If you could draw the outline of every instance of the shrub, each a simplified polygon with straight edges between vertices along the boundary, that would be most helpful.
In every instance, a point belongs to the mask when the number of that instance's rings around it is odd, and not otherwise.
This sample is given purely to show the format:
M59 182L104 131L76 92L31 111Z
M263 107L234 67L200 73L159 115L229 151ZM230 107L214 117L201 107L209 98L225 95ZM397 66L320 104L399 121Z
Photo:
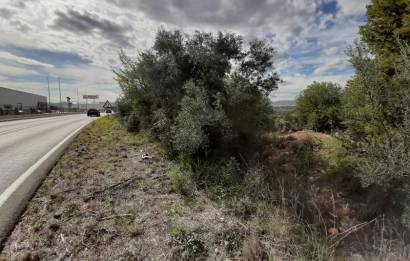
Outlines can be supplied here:
M175 165L171 167L171 168L168 172L168 176L170 179L173 190L178 193L185 196L192 196L193 192L193 184L191 183L190 176L190 172L186 170L184 170L179 166Z
M133 112L125 119L127 119L126 124L127 130L131 132L136 132L140 130L140 120L139 116L137 112Z
M341 88L339 85L329 82L315 82L308 86L297 99L295 109L298 120L302 126L317 131L330 131L340 127L342 122L341 114L342 110L342 93Z
M242 238L241 231L240 231L236 229L229 229L231 230L224 231L222 235L222 239L221 242L227 252L231 254L235 253L238 249L239 250L242 245Z
M403 123L405 115L404 110L408 102L410 81L409 75L410 69L410 47L405 43L397 40L397 48L401 50L401 55L395 60L395 72L391 75L387 75L383 68L383 58L374 55L366 44L362 42L357 43L348 49L347 53L356 72L354 78L347 83L345 101L346 101L345 116L347 125L353 134L355 139L365 140L372 137L383 135L394 135L395 130Z
M132 107L130 103L126 101L124 97L122 97L118 99L116 103L117 104L118 112L121 117L125 117L130 115L132 110Z
M391 205L401 208L403 211L402 220L403 224L410 227L409 219L408 215L410 206L410 186L408 178L410 171L410 105L408 102L405 109L403 109L405 117L402 125L391 133L370 138L369 141L363 142L359 147L362 154L364 154L358 168L358 175L363 186L369 188L372 192L382 196L388 200L380 201L380 203L394 203Z
M243 175L239 164L237 160L233 157L229 159L222 162L196 161L192 165L194 172L193 177L196 182L201 185L212 186L228 187L237 185L241 183Z
M224 135L225 148L226 147L230 148L233 152L245 154L249 150L254 152L253 148L260 146L260 141L262 134L272 129L274 125L273 118L273 110L270 99L262 93L254 90L247 80L237 75L234 75L225 81L226 87L226 94L222 99L222 106L226 116L227 124L224 125L226 128Z
M210 136L207 135L207 132L220 130L224 118L224 114L219 104L211 105L209 99L206 95L206 90L203 88L195 86L191 81L185 85L186 94L183 98L180 104L181 109L176 118L174 127L172 126L173 139L172 140L175 150L183 154L191 155L201 151L206 151L210 145Z
M273 70L273 55L275 51L267 42L257 40L250 42L248 48L244 47L242 37L232 34L214 34L200 32L187 36L178 31L172 32L159 30L153 48L141 53L135 61L121 52L120 59L123 67L115 71L117 80L124 94L119 103L121 114L125 115L130 105L133 112L130 116L130 129L147 129L169 150L171 155L186 154L193 158L215 158L237 156L238 151L250 143L271 125L271 108L268 96L270 92L278 87L279 77Z
M184 260L194 260L206 254L206 248L197 231L193 230L176 227L171 230L171 236L173 240L174 244L181 247L183 252L181 254L182 257L184 257Z

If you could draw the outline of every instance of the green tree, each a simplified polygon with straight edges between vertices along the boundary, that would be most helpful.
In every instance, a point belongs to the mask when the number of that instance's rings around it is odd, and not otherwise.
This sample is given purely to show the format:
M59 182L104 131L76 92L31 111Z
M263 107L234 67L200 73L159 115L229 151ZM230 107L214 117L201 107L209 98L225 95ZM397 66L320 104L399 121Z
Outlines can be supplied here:
M270 122L271 106L267 97L271 91L276 89L280 80L273 67L273 55L275 51L266 41L254 40L245 46L242 37L234 34L224 33L215 34L199 32L189 35L176 31L172 32L160 29L157 35L153 47L140 53L136 60L131 59L121 51L120 56L122 67L115 71L118 82L123 92L122 102L132 107L132 123L139 124L131 129L147 129L167 147L172 154L187 154L193 157L209 155L216 151L230 151L239 144L258 137L262 129L266 129Z
M360 32L364 40L377 55L389 55L393 53L397 55L401 52L397 44L397 38L406 41L410 41L410 2L406 0L373 0L371 4L367 8L367 23L361 27Z
M346 122L355 139L360 160L357 170L363 186L368 188L375 195L382 195L390 205L400 206L404 209L402 220L406 225L410 225L410 185L408 179L410 168L409 162L410 126L410 18L410 2L406 0L373 0L367 9L368 21L360 30L362 41L356 43L346 51L355 70L355 76L347 83L345 111Z
M341 126L342 118L341 119L342 103L342 91L339 85L329 82L315 82L308 86L306 90L303 91L297 99L295 111L299 122L302 126L318 131L329 131Z
M371 4L367 8L367 23L361 27L360 32L363 39L368 45L374 54L382 58L381 63L386 73L393 74L395 61L401 52L397 40L399 39L410 44L410 1L406 0L373 0Z

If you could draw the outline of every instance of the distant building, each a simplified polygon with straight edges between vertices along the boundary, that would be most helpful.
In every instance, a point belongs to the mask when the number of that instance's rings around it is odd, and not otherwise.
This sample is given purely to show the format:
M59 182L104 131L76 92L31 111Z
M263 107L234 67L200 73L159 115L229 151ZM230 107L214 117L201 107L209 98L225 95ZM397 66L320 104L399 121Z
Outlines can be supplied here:
M20 111L41 110L47 110L47 97L30 93L14 90L6 88L0 87L0 107L1 111L11 111L16 110Z

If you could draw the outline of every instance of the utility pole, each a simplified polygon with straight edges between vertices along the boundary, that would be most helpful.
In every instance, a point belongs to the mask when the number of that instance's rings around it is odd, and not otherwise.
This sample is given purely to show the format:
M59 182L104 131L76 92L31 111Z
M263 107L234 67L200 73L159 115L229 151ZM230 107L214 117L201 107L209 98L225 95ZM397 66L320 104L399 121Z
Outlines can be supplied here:
M51 100L50 89L50 85L49 78L47 75L48 90L48 110L50 113L51 109Z
M77 87L77 105L78 113L80 110L80 103L78 89Z
M86 98L86 111L88 111L88 101L87 90L87 88L85 92Z
M62 97L61 92L60 81L60 77L58 77L59 88L60 100L60 113L63 109L62 108Z

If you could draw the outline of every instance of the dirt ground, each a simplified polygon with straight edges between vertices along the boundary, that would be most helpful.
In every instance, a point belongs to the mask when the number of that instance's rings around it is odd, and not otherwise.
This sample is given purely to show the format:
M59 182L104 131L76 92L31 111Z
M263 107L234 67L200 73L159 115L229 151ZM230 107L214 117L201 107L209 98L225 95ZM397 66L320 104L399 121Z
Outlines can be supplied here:
M225 215L219 207L200 194L193 198L185 198L173 192L171 185L166 173L169 165L158 153L155 145L147 142L144 136L128 134L115 119L104 118L90 125L69 148L39 189L6 243L0 256L0 260L173 260L190 259L194 254L197 259L221 260L238 254L234 251L228 253L224 247L224 235L230 235L226 231L233 231L239 235L243 233L244 227L236 218Z

